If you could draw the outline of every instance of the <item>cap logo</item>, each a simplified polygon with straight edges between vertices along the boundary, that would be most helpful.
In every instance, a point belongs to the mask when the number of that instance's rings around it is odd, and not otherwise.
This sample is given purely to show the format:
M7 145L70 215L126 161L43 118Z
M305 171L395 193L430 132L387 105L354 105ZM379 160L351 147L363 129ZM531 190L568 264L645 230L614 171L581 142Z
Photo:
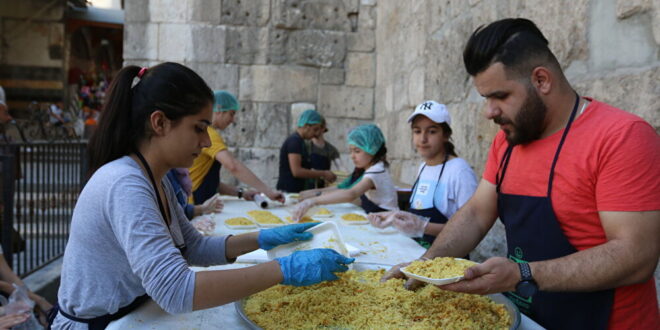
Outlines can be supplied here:
M420 106L421 111L422 110L431 110L432 104L431 102L426 102L424 103Z

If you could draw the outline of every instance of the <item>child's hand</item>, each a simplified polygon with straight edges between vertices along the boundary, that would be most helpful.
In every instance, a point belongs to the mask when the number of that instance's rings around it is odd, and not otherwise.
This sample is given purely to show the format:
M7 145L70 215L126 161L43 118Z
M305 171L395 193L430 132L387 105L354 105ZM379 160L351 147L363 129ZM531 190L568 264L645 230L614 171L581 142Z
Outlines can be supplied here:
M367 215L367 217L371 225L374 227L382 229L387 227L391 225L394 219L389 217L396 211L384 211L386 212L371 213Z
M315 201L312 199L308 199L299 203L293 207L292 215L292 219L294 222L298 222L309 210L311 208L315 205Z

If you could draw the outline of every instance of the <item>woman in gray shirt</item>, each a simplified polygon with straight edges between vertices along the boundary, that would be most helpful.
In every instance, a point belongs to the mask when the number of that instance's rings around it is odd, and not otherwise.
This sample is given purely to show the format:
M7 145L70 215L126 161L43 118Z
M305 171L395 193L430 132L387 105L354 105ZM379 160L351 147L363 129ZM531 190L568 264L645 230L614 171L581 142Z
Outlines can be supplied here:
M237 256L260 248L268 250L278 245L311 238L308 224L287 226L234 236L202 237L188 222L165 175L170 168L189 167L203 148L211 145L207 131L212 115L213 95L206 83L192 70L176 63L164 63L148 69L130 66L121 70L114 81L97 129L89 144L91 177L81 193L74 210L69 241L65 251L58 302L50 314L52 327L58 329L104 329L108 323L125 315L149 297L170 313L182 313L218 306L252 294L279 283L290 285L309 285L337 278L334 272L344 271L353 260L328 249L301 251L267 263L242 269L196 272L191 271L189 265L205 266L232 262Z

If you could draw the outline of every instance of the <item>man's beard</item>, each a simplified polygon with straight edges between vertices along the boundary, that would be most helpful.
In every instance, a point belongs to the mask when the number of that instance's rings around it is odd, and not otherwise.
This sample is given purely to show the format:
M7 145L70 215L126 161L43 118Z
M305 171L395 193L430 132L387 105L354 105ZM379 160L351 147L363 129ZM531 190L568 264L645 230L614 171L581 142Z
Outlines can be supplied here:
M500 116L494 119L494 122L500 125L507 124L511 126L511 129L504 129L506 135L506 139L510 145L526 144L539 139L543 132L543 123L547 112L547 108L536 92L533 88L528 88L528 96L514 120L506 119Z

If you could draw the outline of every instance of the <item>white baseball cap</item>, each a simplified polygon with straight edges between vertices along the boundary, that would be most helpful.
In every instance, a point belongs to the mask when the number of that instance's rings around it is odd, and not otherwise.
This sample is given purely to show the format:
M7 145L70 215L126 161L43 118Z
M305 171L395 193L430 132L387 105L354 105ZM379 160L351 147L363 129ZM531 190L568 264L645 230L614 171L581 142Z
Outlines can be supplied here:
M423 115L431 120L436 123L441 123L445 122L451 126L451 118L446 106L435 101L429 100L417 105L414 112L410 115L407 121L410 123L416 115Z

